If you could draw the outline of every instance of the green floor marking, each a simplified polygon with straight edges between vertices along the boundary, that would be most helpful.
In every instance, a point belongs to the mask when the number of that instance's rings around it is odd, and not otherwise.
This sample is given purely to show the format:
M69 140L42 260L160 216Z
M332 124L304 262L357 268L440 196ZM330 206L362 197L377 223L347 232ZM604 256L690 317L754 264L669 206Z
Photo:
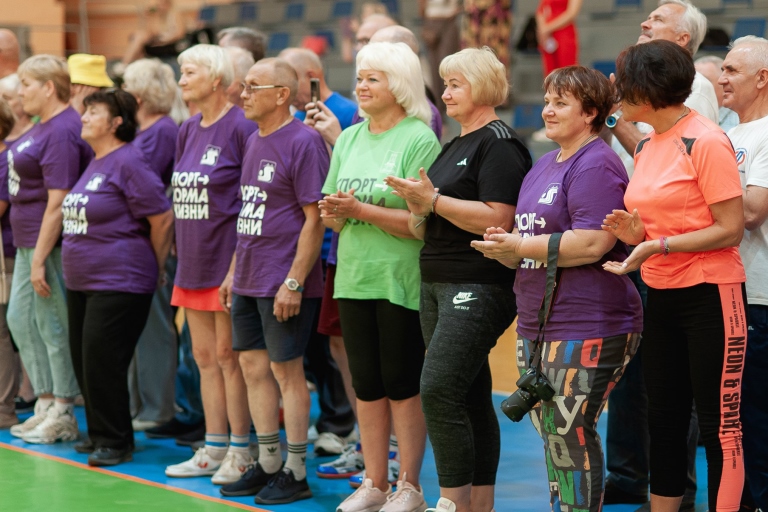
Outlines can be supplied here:
M166 512L176 511L191 512L232 512L240 509L222 504L195 498L167 490L72 466L40 457L31 456L0 447L0 512L111 512L115 511Z

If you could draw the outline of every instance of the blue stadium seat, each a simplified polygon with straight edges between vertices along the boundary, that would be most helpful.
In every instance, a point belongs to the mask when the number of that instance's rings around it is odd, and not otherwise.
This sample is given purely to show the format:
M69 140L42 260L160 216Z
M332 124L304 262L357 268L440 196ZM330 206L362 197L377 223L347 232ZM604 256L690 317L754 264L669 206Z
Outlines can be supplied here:
M239 16L241 21L256 21L258 16L258 7L256 3L248 2L250 3L244 3L240 5L240 11Z
M513 122L512 127L517 131L526 132L524 131L531 132L540 129L543 125L543 121L541 116L542 110L542 106L539 104L534 105L530 104L515 105Z
M314 35L318 36L323 37L327 42L329 49L335 49L335 36L333 30L317 30Z
M351 17L353 14L353 2L350 0L337 0L333 6L332 13L332 17L335 18Z
M304 3L296 2L287 4L285 12L285 21L302 21L304 17L304 13L305 7Z
M278 52L288 47L290 43L290 35L286 32L274 32L269 36L268 45L268 51L273 52Z
M398 0L379 0L379 2L387 7L388 12L390 16L397 16L399 12L399 5Z
M747 35L752 35L763 38L766 30L766 18L738 18L735 23L732 39L734 40Z
M723 7L732 7L740 5L745 6L752 8L753 6L753 1L751 0L722 0Z
M205 6L200 9L199 14L199 21L207 24L211 24L215 22L216 18L216 6Z
M604 74L606 77L610 77L610 73L615 73L616 68L615 61L611 60L607 60L603 61L595 61L592 67L597 70Z
M616 8L633 7L637 8L638 10L642 9L642 0L615 0L615 4L614 4Z

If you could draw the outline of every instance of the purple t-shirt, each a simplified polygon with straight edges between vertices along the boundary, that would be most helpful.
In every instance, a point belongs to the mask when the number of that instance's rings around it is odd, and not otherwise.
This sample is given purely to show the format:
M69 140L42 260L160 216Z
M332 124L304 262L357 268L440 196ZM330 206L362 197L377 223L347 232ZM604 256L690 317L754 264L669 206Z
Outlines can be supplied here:
M10 145L7 155L8 159L8 186L12 207L11 214L11 223L15 247L35 248L48 199L48 190L70 190L93 157L92 149L80 138L82 124L78 113L70 107L66 109L46 122L36 124L25 134Z
M244 151L247 138L258 128L255 123L245 118L242 110L234 105L220 120L207 127L201 127L201 114L195 115L182 124L177 141L174 170L172 180L178 262L175 284L180 287L190 289L203 289L219 286L227 274L237 241L236 228L237 218L241 203L238 195Z
M0 227L2 231L2 239L4 256L8 258L15 257L16 250L13 244L13 237L10 222L10 204L0 220ZM4 201L9 202L8 183L8 174L7 149L0 152L0 201Z
M600 138L584 147L564 162L556 163L557 151L550 152L539 159L524 179L517 204L516 224L522 237L549 234L574 229L599 230L605 215L613 210L624 208L623 196L628 182L627 174L618 156ZM613 248L596 263L573 267L563 268L550 318L546 326L545 341L595 339L642 331L642 306L638 292L628 277L615 275L604 270L601 265L606 261L623 261L628 255L627 246L618 240ZM518 308L518 334L529 339L535 339L538 332L538 313L545 291L546 263L523 259L518 269L514 287Z
M331 162L323 138L314 130L294 118L289 124L265 137L261 137L258 131L249 138L244 158L241 185L242 208L237 221L237 251L233 290L237 294L255 297L274 297L280 286L287 277L295 257L300 233L305 221L303 206L319 201L324 196L321 192ZM323 296L322 268L319 257L304 282L303 298L318 298Z
M170 205L164 192L165 188L157 175L144 161L138 149L130 144L126 144L101 158L92 160L80 179L65 197L62 205L63 225L62 262L65 282L68 289L83 291L116 291L128 293L153 293L157 286L158 264L150 239L150 229L146 217L169 211Z
M175 147L179 129L175 122L169 116L164 116L145 130L139 131L132 143L144 157L152 170L158 174L166 187L170 185L173 171Z

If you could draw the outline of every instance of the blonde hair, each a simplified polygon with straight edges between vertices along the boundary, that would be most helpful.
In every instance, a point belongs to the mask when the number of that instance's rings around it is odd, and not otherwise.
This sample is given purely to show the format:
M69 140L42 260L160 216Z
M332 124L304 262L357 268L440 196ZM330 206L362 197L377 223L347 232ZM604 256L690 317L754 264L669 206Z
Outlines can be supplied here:
M220 80L220 84L223 89L227 87L234 81L234 71L231 61L222 48L216 45L204 44L199 44L189 48L181 53L178 57L178 63L182 66L186 63L190 63L208 70L211 81Z
M387 76L389 90L394 96L396 101L406 112L407 116L417 118L429 125L432 118L432 113L426 95L420 62L416 54L404 43L377 42L366 45L358 52L356 60L356 67L358 75L363 70L373 70L382 72ZM362 109L359 114L365 118L369 117Z
M485 46L481 48L467 48L444 58L441 63L439 69L440 76L444 78L451 73L460 73L470 84L473 104L496 107L505 102L509 94L509 83L507 77L506 67L499 61L492 49Z
M170 66L156 59L140 59L127 66L124 73L124 88L139 99L146 107L148 113L166 115L171 111L177 92L177 87L173 70Z
M18 68L17 73L20 78L27 76L42 83L50 81L53 83L57 98L65 104L69 101L71 93L70 84L70 76L68 71L67 62L63 58L51 55L42 54L30 57L23 62Z

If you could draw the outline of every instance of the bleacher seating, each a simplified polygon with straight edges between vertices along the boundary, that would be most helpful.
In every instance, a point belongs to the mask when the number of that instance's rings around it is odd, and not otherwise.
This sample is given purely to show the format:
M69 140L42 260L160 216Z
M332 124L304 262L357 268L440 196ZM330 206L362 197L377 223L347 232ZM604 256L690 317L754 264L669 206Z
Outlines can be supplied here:
M527 135L543 127L543 120L541 116L542 110L542 106L539 104L519 104L515 106L512 123L512 127L519 133L523 135Z
M592 67L597 70L604 74L606 77L610 77L610 73L615 73L616 68L615 61L611 60L601 60L594 62Z
M766 17L761 18L741 18L737 19L734 25L734 29L731 40L734 40L747 35L752 35L760 37L764 37L766 29Z
M286 5L285 14L285 21L301 21L304 19L304 15L305 7L304 3L298 2L294 2Z
M286 32L274 32L269 35L269 38L267 48L268 53L275 54L286 48L290 46L290 35Z

